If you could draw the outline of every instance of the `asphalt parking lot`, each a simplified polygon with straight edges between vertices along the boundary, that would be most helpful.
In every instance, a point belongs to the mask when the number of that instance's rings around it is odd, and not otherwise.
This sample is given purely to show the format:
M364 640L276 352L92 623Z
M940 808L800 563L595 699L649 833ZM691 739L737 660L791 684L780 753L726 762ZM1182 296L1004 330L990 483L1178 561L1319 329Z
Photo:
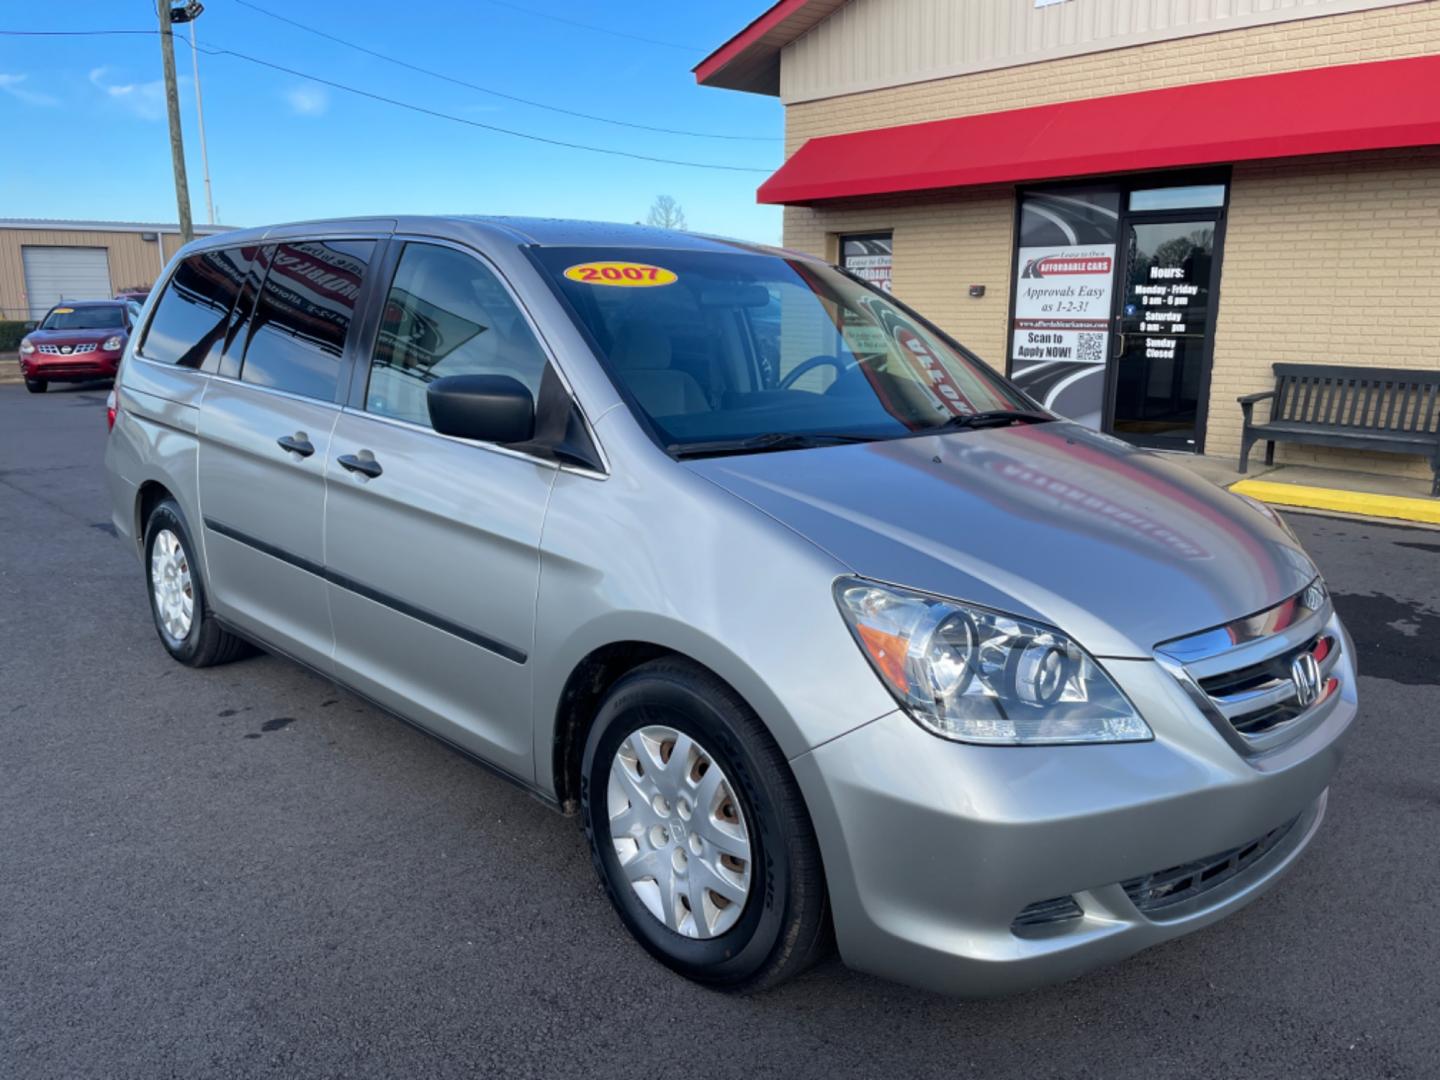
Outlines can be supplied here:
M778 991L744 1000L720 997L670 975L630 942L599 890L577 825L417 732L289 662L266 656L203 672L175 665L155 641L138 562L111 533L101 470L104 387L57 388L42 398L0 387L0 1077L794 1076L921 1077L1437 1077L1440 1060L1440 532L1297 515L1290 519L1323 569L1360 650L1362 713L1320 837L1283 884L1231 920L1070 984L994 1002L954 1001L851 973L834 960Z

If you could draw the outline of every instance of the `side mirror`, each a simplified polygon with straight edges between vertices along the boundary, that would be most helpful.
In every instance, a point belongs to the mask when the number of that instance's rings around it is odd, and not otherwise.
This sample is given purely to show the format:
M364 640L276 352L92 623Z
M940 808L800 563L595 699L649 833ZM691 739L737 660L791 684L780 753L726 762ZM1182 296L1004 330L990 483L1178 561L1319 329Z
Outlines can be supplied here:
M533 438L535 422L535 402L529 389L515 378L503 375L464 374L444 377L431 382L427 389L427 402L432 426L437 433L478 441L506 444L525 442Z
M28 333L37 329L39 325L38 320L29 320L24 323L24 332Z

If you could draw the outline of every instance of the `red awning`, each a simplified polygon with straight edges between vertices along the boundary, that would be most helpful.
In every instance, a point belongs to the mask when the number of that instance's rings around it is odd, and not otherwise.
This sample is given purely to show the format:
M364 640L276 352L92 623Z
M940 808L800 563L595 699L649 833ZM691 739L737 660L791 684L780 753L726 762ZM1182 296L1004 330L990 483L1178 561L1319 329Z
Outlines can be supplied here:
M1348 65L1182 86L810 139L759 189L760 203L801 204L839 198L1352 151L1440 144L1440 55Z

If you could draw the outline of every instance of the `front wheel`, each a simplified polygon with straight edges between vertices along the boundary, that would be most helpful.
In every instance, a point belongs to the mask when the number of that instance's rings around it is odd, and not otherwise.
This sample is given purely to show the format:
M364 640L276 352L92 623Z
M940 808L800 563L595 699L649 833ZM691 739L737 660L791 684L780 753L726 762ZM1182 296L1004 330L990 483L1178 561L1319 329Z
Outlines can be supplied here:
M35 394L44 393L48 388L48 383L46 380L27 378L23 381L28 392Z
M662 659L642 666L618 682L602 704L588 738L582 768L581 810L594 861L614 907L634 937L658 960L687 977L723 990L742 992L769 988L800 973L822 954L829 941L827 898L817 842L798 787L778 747L753 712L725 683L698 666L680 659Z

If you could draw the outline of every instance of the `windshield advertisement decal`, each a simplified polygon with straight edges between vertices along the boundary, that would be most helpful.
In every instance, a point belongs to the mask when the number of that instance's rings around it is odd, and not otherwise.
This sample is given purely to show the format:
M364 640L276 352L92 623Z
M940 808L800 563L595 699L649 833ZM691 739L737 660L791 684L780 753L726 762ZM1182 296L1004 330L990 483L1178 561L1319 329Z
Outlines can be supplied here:
M942 419L949 416L966 415L977 411L941 358L921 334L881 301L860 301L880 324L860 338L867 344L879 344L874 334L888 335L894 346L874 350L870 361L860 363L860 368L886 409L909 428L917 430L930 425L926 418L914 416L916 400L901 405L892 400L892 393L904 394L906 386ZM889 357L885 366L898 363L908 370L907 376L891 369L892 379L881 378L873 361L876 357ZM842 325L842 332L848 341L861 327Z
M941 408L954 415L966 415L977 411L956 385L941 361L920 336L902 325L895 330L895 338L901 349L901 353L916 372L921 386L929 390Z
M571 266L564 271L564 276L569 280L593 285L616 287L652 287L673 284L678 280L678 275L668 269L646 264L618 261L598 261Z

